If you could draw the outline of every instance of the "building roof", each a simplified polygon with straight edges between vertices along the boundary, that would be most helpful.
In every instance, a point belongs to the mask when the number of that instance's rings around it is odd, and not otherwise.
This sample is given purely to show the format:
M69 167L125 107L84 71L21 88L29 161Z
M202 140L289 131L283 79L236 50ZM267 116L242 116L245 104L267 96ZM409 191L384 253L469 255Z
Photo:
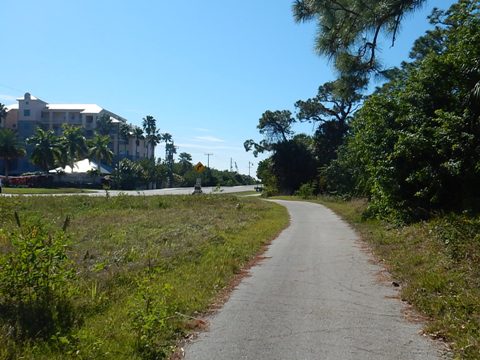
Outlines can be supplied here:
M67 165L65 168L60 167L50 170L49 173L54 173L63 172L68 174L77 173L87 173L88 171L97 170L102 174L110 174L110 172L107 168L103 166L99 166L94 160L85 159L74 163L73 168Z
M32 100L36 100L40 101L44 103L47 110L58 111L78 111L84 114L98 114L103 111L110 115L113 123L128 121L124 118L107 110L96 104L55 104L47 103L40 99L31 95L28 91L23 98L18 98L17 101L25 100L26 97L28 97ZM13 109L18 109L18 105L19 104L8 106L8 110Z
M124 122L113 117L110 117L111 122L114 124L118 123L122 123Z
M37 100L45 103L44 101L34 96L27 92L28 93L25 93L24 97L17 98L16 100L18 101L25 100L25 95L26 95L30 96L30 100Z
M10 104L12 105L7 105L6 107L7 111L13 110L17 110L19 109L19 105L17 104Z
M95 114L99 113L104 109L96 104L47 104L47 109L52 110L57 110L66 111L70 110L72 111L74 110L81 111L81 113L95 113Z

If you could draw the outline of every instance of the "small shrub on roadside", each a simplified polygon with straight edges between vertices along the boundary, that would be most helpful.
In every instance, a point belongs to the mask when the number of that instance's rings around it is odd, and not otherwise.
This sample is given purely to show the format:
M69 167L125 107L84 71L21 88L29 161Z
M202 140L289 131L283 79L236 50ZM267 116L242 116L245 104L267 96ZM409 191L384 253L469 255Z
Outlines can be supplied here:
M305 183L300 186L300 187L295 193L295 195L300 197L303 199L309 199L315 196L315 188L313 184L311 183Z
M136 345L136 350L142 358L148 360L165 359L169 354L167 346L175 332L175 327L174 323L176 316L176 311L170 299L173 288L170 284L164 284L160 291L158 287L151 284L147 277L140 283L137 296L130 312L132 319L132 326L137 336Z
M471 262L472 268L477 268L480 260L480 220L479 218L462 215L457 215L451 214L448 216L433 220L434 226L432 230L436 237L444 244L448 254L454 262L459 262L467 260Z
M270 197L275 196L279 194L279 191L277 187L275 186L264 186L261 197Z
M15 338L41 338L48 339L54 334L65 333L74 325L75 315L72 304L73 289L69 282L74 278L74 271L71 262L66 255L67 237L64 231L59 231L52 235L47 232L40 226L32 226L25 230L13 232L10 238L11 250L0 256L0 320L9 325Z

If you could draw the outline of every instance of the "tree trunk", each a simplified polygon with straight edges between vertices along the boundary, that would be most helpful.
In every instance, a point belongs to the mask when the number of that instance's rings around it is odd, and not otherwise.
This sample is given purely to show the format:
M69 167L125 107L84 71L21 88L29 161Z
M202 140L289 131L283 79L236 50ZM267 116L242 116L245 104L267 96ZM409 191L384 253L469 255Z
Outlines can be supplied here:
M9 161L11 161L7 158L4 158L4 165L5 177L8 182L9 170Z

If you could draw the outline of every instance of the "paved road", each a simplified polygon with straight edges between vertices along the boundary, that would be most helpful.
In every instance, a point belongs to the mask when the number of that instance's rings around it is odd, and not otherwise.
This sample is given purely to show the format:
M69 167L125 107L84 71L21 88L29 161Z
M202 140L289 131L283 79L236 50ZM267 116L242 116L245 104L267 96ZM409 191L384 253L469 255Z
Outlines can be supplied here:
M166 188L151 190L109 190L109 196L117 196L120 194L139 196L170 195L187 195L193 193L193 187L185 187L181 188ZM216 187L202 187L203 194L212 194L235 193L250 191L254 191L254 185L242 185L244 186ZM103 190L93 190L92 192L86 193L49 194L24 194L20 195L16 194L0 194L0 195L5 196L75 196L105 196L106 192Z
M267 259L251 270L251 276L244 279L221 311L211 319L209 331L200 334L198 339L185 348L187 360L269 359L273 360L312 359L358 360L387 359L440 359L442 355L436 344L419 333L421 326L406 321L402 313L402 303L393 298L397 292L389 283L380 284L376 277L380 268L369 261L369 256L362 251L355 233L331 211L319 205L310 203L277 201L287 207L291 215L291 225L273 243L266 254Z
M158 195L187 195L193 193L193 187L186 187L182 188L167 188L151 190L131 191L125 191L111 190L110 195L114 196L122 193L132 195L145 195L149 196ZM202 187L203 193L208 194L236 193L241 192L250 191L254 191L254 185L247 185L243 186L218 187ZM99 191L99 195L104 195L106 191Z

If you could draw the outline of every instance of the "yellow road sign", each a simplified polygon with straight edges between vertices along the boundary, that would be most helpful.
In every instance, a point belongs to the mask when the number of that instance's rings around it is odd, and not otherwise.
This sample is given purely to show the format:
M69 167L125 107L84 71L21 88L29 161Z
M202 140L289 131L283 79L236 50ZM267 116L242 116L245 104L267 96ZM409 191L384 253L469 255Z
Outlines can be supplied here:
M202 173L205 169L206 167L200 162L198 162L194 167L195 171L199 173Z

